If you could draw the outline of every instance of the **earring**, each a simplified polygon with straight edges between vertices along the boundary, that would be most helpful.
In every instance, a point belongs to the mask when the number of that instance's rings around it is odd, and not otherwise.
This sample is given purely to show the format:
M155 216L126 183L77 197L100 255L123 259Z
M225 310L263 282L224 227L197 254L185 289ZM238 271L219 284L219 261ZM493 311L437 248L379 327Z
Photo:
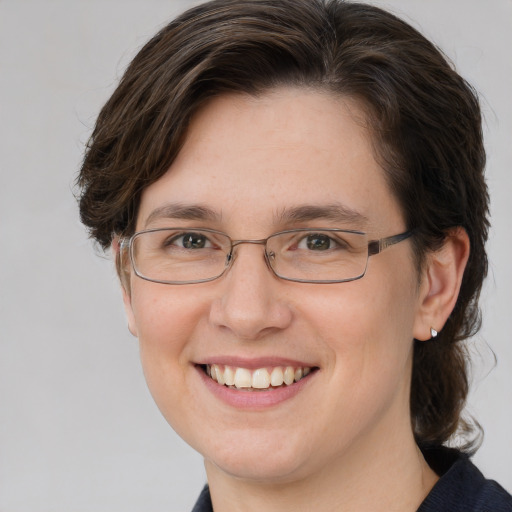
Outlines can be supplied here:
M432 326L430 329L431 338L436 338L438 334L438 330L437 332Z

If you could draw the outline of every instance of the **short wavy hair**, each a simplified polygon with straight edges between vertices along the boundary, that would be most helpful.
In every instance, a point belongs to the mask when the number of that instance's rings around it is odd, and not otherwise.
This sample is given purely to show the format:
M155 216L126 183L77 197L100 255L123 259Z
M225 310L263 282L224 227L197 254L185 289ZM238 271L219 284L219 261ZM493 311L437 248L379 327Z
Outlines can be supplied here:
M485 245L488 233L488 194L483 172L485 161L479 102L476 93L456 71L439 49L408 24L388 12L369 5L338 0L215 0L190 9L156 34L133 59L113 95L103 107L89 141L78 180L81 219L101 246L107 248L115 236L133 234L142 190L166 173L182 146L191 117L209 98L233 91L257 96L280 86L307 87L354 99L364 108L378 162L382 166L390 188L400 204L408 229L414 228L413 244L419 269L427 252L438 249L452 228L463 227L470 238L471 251L456 306L438 337L428 342L415 341L410 406L413 429L419 446L444 444L455 432L463 432L470 441L470 424L460 417L468 392L468 361L464 341L478 330L480 323L478 299L487 268Z

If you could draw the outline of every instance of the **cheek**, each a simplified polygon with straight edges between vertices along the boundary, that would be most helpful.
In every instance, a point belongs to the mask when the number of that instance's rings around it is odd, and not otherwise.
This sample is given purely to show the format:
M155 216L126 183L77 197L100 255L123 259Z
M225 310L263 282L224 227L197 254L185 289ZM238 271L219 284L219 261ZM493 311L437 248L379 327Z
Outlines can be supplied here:
M315 417L324 419L324 435L331 440L326 450L343 451L378 425L394 425L397 429L408 423L409 413L410 378L412 365L412 318L411 297L408 293L401 294L386 288L370 293L361 286L350 287L346 290L326 290L322 298L310 303L310 325L315 325L318 346L324 353L326 381L325 392L315 406ZM407 314L410 320L403 320Z
M182 287L176 287L143 281L139 279L132 289L132 297L131 302L133 314L142 348L150 350L172 351L177 350L186 342L187 337L197 324L203 309L199 298L201 294L196 294Z
M138 333L142 366L149 389L157 404L168 419L169 414L183 398L183 390L187 384L186 380L191 366L190 359L190 342L201 321L202 314L204 309L195 294L181 288L171 289L165 285L143 282L132 288L132 310Z
M310 324L316 325L318 340L323 341L329 371L339 386L350 386L354 399L368 399L368 394L384 391L383 387L396 387L401 379L408 384L413 342L413 331L416 303L416 290L414 286L414 276L405 271L403 276L385 277L378 283L366 277L362 280L344 284L337 289L326 289L322 295L310 303L308 314Z

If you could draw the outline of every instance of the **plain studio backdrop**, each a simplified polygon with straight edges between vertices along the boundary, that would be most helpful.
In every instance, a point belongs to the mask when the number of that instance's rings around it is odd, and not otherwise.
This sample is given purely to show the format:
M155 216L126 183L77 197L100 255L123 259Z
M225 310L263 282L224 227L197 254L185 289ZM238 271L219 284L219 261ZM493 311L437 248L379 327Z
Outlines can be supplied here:
M100 107L109 97L128 62L157 29L194 2L169 0L0 0L0 495L1 512L161 512L189 511L205 480L201 457L183 443L162 418L147 391L138 359L138 343L127 330L117 281L110 258L95 251L79 221L73 190L84 147ZM487 435L474 460L484 472L512 492L512 439L512 353L511 332L512 298L511 230L512 156L512 59L512 0L391 0L375 2L404 17L440 46L481 95L488 155L487 177L492 199L492 229L489 242L490 272L482 297L483 329L470 345L476 360L468 409L481 423Z

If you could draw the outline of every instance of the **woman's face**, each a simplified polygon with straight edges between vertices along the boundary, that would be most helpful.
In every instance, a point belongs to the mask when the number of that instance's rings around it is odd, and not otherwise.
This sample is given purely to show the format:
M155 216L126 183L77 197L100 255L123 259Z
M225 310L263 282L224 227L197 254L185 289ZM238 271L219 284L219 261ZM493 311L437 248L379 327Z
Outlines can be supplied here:
M337 464L352 464L374 455L384 442L410 435L409 397L412 346L419 305L418 281L409 240L370 258L366 275L360 280L337 284L307 284L281 280L268 271L262 245L238 245L235 260L229 271L216 281L187 285L169 285L147 282L131 274L130 291L125 297L131 330L139 337L142 363L151 393L168 422L191 445L206 457L207 464L231 475L258 480L285 481L304 477ZM298 89L281 89L256 98L243 95L228 95L212 100L193 118L184 147L167 173L143 192L136 230L174 226L199 227L223 231L233 239L261 239L281 230L309 227L363 229L374 240L406 230L399 206L388 188L383 172L375 160L358 105L326 94ZM304 369L310 374L293 384L263 390L233 389L214 381L203 369L215 363L224 376L225 366L241 379L254 377L255 370L264 368L279 381L280 371Z

